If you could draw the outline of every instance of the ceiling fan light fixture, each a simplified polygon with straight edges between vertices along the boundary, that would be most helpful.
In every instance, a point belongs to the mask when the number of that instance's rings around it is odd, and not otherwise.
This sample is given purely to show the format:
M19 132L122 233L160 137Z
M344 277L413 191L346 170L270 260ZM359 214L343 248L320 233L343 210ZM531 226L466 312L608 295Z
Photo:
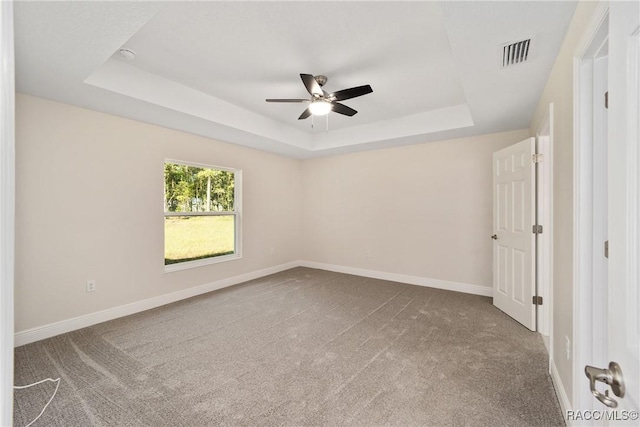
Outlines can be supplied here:
M316 100L311 103L308 108L312 115L319 116L327 115L332 109L332 105L330 102L323 100Z

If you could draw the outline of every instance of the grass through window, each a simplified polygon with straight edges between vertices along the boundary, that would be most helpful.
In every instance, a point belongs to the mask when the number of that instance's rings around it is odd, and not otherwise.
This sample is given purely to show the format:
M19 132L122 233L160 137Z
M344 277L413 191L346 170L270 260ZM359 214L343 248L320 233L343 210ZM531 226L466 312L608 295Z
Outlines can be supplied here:
M181 216L165 217L165 265L224 255L233 254L235 250L235 227L233 215L223 216Z

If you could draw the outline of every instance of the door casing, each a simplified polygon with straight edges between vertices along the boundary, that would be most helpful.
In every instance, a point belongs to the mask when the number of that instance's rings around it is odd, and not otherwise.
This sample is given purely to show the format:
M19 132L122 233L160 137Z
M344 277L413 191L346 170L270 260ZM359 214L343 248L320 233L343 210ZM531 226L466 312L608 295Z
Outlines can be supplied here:
M605 282L595 278L592 264L594 249L600 243L594 242L594 231L597 224L594 224L594 209L607 208L599 203L594 203L594 163L603 160L594 155L594 134L593 130L594 118L594 60L608 41L608 4L602 2L595 11L592 19L574 55L573 68L574 95L573 152L573 213L574 217L573 232L573 330L571 355L573 371L573 410L593 410L595 400L589 390L589 384L584 372L585 365L594 363L593 356L596 348L607 340L607 319L605 311L594 310L594 305L600 303L599 299L606 295L607 287Z
M538 235L536 251L537 258L536 267L537 295L543 296L543 306L538 306L537 317L537 331L542 335L549 354L553 354L552 316L553 312L553 193L553 160L554 104L550 103L547 113L536 133L536 141L537 153L542 154L542 162L538 164L536 190L536 195L537 222L545 227L542 234Z
M13 2L1 1L0 6L0 425L13 425L13 350L14 344L14 271L15 211L15 105L13 7Z

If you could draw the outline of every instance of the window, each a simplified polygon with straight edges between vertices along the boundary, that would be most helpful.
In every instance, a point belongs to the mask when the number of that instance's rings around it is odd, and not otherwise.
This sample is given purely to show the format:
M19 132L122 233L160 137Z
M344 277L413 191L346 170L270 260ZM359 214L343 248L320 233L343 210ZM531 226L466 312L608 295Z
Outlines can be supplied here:
M164 229L165 253L164 257L165 271L173 271L240 258L240 205L241 171L232 169L170 160L166 160L164 166Z

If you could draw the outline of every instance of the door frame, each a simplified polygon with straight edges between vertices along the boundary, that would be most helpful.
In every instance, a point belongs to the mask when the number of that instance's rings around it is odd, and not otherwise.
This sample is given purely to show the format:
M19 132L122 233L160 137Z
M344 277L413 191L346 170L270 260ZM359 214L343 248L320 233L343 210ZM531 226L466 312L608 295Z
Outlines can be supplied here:
M543 297L543 306L538 306L537 319L537 331L544 336L545 343L549 354L553 354L553 240L553 159L554 105L551 101L546 115L536 132L536 152L542 155L542 162L538 164L536 183L536 194L537 224L543 225L544 229L543 233L538 235L537 248L537 259L535 271L537 284L537 295Z
M589 390L589 383L583 371L585 365L593 363L591 359L596 343L602 343L607 335L607 317L594 319L594 292L607 292L606 285L594 283L592 264L594 227L593 220L593 163L594 159L593 152L593 64L591 59L608 38L608 27L609 5L604 2L598 5L574 54L573 61L573 293L573 315L572 382L573 398L572 405L574 410L588 410L594 407L594 399Z
M14 323L14 293L15 189L15 110L13 2L1 1L0 6L0 425L12 425L13 415Z
M551 357L553 348L552 338L553 288L553 192L553 126L554 104L550 102L548 111L537 129L534 141L534 153L541 156L541 162L535 162L533 195L534 199L532 209L532 224L544 226L544 231L539 234L535 234L533 252L534 256L531 272L533 280L533 288L532 295L542 297L544 301L542 305L535 305L534 312L534 331L542 334L547 352ZM494 209L496 209L494 193ZM494 223L494 232L497 231Z

